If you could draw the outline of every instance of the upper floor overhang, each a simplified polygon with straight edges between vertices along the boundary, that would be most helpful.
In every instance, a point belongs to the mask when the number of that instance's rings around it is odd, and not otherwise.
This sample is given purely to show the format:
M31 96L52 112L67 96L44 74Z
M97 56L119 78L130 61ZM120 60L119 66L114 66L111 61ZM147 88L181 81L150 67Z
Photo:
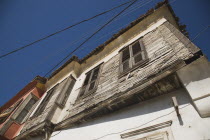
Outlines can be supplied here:
M169 0L165 0L165 1L158 3L155 7L151 9L146 13L140 16L139 18L132 22L125 28L121 30L117 33L113 35L110 39L105 42L97 47L90 53L86 56L84 58L80 59L76 56L72 57L56 70L49 76L47 84L47 88L49 88L53 86L58 81L65 77L67 73L72 72L74 73L77 78L82 72L83 72L91 65L98 62L99 61L110 54L111 53L116 50L121 46L125 44L135 36L138 34L142 34L143 35L150 31L146 30L155 24L158 24L155 26L157 26L161 25L156 23L162 19L163 19L168 22L181 31L184 35L188 36L188 34L185 28L186 26L179 23L179 19L175 14L168 1Z

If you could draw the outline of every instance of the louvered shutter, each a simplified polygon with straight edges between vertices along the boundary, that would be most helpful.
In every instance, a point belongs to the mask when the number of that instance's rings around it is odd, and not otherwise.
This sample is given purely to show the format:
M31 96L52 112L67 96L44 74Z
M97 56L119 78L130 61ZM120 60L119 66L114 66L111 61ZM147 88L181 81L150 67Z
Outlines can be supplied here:
M47 94L40 105L39 106L35 113L34 112L34 116L39 116L45 109L50 100L54 94L56 90L56 88L57 88L59 84L57 84L46 93L44 94Z
M27 117L29 114L30 110L36 102L37 101L33 98L32 97L25 107L21 112L16 119L16 120L18 123L22 123Z
M74 85L75 81L72 77L71 75L70 77L65 79L60 85L61 85L61 90L59 94L59 96L56 102L58 102L56 103L62 107L64 106L67 100Z
M75 79L71 79L70 84L68 84L68 88L64 97L64 99L63 103L65 104L73 88L76 81Z

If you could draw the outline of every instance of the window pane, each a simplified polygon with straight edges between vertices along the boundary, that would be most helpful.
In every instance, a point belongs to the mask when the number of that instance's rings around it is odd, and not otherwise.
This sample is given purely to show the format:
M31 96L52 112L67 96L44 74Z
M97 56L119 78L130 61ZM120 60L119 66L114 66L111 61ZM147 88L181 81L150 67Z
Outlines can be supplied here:
M143 59L142 56L142 54L140 52L138 55L134 56L134 60L135 64L139 62Z
M27 115L28 113L28 111L24 109L23 109L16 119L17 122L21 123Z
M91 74L91 72L89 72L86 77L85 82L84 80L84 85L83 86L87 85L89 81Z
M139 42L136 42L136 43L132 45L132 47L133 55L134 55L138 54L141 50L141 48Z
M93 73L91 81L93 81L97 79L99 71L99 67L95 69Z
M129 69L129 61L127 61L123 63L122 66L123 71L127 71L125 70Z
M90 85L89 90L92 90L94 88L95 84L95 82L92 82Z
M30 100L26 106L25 109L29 111L30 111L30 110L32 107L36 102L36 100L32 98L31 100L30 98Z
M130 58L129 47L128 47L122 51L122 62L123 62Z

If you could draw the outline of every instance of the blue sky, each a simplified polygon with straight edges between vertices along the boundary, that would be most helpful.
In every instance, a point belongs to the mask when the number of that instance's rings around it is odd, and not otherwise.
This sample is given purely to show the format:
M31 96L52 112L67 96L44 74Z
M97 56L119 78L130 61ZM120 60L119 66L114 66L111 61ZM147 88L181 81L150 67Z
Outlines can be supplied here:
M0 55L12 50L20 47L54 32L68 26L81 20L97 14L125 2L129 0L61 0L0 0ZM75 27L57 35L38 43L7 57L0 59L0 107L11 98L36 76L41 75L42 76L64 57L82 42L86 38L114 15L118 13L123 7L110 13ZM189 33L191 39L201 30L210 24L210 0L170 0L172 3L172 7L182 23L187 25L187 30ZM74 54L81 58L88 54L93 49L108 39L120 29L124 27L155 5L155 4L161 0L139 0L136 4L128 9L125 13L95 36L78 51ZM193 42L202 49L204 53L210 58L210 28Z

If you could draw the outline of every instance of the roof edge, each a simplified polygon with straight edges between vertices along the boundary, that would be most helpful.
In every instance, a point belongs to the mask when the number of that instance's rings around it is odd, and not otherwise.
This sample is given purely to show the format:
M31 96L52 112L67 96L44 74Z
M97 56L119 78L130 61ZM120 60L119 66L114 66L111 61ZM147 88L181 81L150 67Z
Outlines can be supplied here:
M75 61L81 64L84 62L93 55L95 55L102 51L106 45L107 45L114 40L137 24L147 17L152 14L158 9L164 6L167 6L169 9L176 22L179 29L183 34L189 38L189 35L187 31L186 30L186 25L182 24L181 24L179 19L175 14L175 13L172 8L169 1L168 0L164 0L164 1L157 3L154 7L154 8L149 9L146 13L142 15L138 18L129 24L127 27L123 28L115 34L113 34L113 36L102 44L97 47L91 52L87 55L81 59L80 59L76 56L75 55L73 56L57 69L47 78L50 79L58 73L66 66L73 61Z

